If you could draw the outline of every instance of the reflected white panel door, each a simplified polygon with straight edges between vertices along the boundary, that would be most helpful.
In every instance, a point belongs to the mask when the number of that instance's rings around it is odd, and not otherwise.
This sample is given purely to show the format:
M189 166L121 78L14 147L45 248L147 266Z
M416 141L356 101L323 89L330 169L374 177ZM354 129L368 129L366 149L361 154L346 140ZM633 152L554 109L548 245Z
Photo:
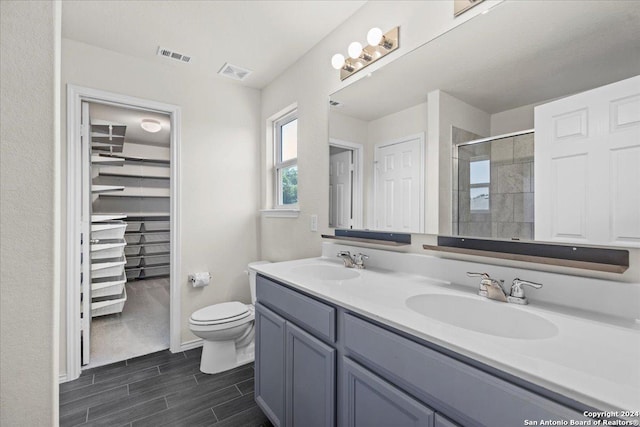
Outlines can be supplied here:
M345 151L330 155L330 226L340 228L351 228L352 224L352 151L346 149Z
M419 233L423 232L423 207L424 203L423 168L423 153L424 139L421 135L401 140L400 142L377 146L375 152L375 189L374 200L375 230L409 232Z
M640 246L640 76L638 76L535 107L535 204L536 240L549 240L625 246Z

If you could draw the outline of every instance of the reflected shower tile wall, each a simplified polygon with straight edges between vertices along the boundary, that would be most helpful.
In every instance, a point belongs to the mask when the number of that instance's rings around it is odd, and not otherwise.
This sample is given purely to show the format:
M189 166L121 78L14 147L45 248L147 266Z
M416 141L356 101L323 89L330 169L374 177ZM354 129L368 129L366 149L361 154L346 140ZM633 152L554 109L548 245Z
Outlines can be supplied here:
M534 192L529 193L522 193L514 194L513 197L514 211L513 220L516 222L527 222L534 223Z
M494 163L498 164L503 163L512 163L514 158L514 151L513 138L502 138L502 139L491 141L490 144L491 162L493 167Z
M493 223L492 232L492 237L498 238L532 240L534 236L534 197L533 172L534 134L530 133L519 136L492 141L491 176L492 203L491 207Z
M496 192L501 194L508 193L527 193L531 192L531 166L532 162L525 163L518 163L495 166L496 171L497 185Z
M529 133L531 134L527 134L514 137L514 147L513 151L514 161L518 162L520 161L529 162L533 162L534 154L534 133Z

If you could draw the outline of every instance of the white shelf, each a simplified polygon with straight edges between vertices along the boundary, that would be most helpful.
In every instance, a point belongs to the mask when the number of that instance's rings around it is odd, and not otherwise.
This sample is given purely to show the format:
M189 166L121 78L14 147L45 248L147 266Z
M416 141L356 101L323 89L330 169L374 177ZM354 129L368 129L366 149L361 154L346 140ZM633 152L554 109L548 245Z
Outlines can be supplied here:
M91 282L91 294L92 298L99 298L108 296L121 295L127 281L126 274L123 273L122 275L116 278L110 278L96 279Z
M170 169L162 165L125 164L117 166L104 166L99 169L99 174L102 175L120 176L127 177L135 177L143 179L170 179Z
M94 317L111 314L119 313L123 311L124 305L127 299L126 290L124 286L120 298L101 301L91 303L91 316Z
M124 235L127 226L125 222L114 222L116 223L98 224L91 224L91 238L99 240L102 239L122 239Z
M91 192L95 194L98 193L115 192L113 191L122 192L126 189L125 188L124 186L102 185L92 185L91 188Z
M127 217L137 218L150 217L170 217L170 213L168 212L130 212L126 213Z
M126 247L126 243L123 238L120 242L114 243L99 243L90 245L90 252L92 261L95 260L118 258L122 257L124 250L125 245Z
M117 214L113 213L115 214L97 214L91 215L91 222L93 223L110 221L123 219L127 218L127 216L123 214Z
M170 188L140 187L131 187L127 188L123 187L120 187L122 190L115 193L107 194L103 194L104 196L113 197L138 197L161 198L166 198L170 197ZM114 186L103 186L106 187L116 187Z
M94 279L110 277L118 277L122 275L126 263L126 259L123 255L123 257L117 261L103 262L91 262L91 276L92 280Z
M119 165L121 168L124 164L124 159L117 158L115 157L111 157L96 155L92 155L91 158L91 163L94 165L110 165L108 166Z

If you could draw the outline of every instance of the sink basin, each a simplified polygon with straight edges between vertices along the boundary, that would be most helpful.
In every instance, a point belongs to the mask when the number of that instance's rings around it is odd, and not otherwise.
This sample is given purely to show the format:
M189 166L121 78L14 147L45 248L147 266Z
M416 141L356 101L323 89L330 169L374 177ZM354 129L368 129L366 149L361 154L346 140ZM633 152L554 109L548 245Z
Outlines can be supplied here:
M350 269L340 266L334 266L319 264L314 264L312 265L305 265L294 267L291 271L297 274L308 276L315 279L330 281L339 281L353 279L358 277L361 275L356 270Z
M540 316L499 302L462 296L438 294L424 294L411 297L405 301L408 308L420 314L438 321L462 328L490 335L518 339L541 339L550 338L558 334L558 329L555 324Z

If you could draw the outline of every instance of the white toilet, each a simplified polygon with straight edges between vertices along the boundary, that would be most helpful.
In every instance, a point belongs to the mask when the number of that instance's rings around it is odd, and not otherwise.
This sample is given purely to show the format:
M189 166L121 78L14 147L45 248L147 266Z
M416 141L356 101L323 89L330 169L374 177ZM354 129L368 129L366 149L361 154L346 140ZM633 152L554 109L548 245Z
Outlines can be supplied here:
M200 369L203 373L212 374L222 372L254 361L254 304L256 300L256 273L252 266L269 263L263 260L249 264L248 269L252 304L246 304L236 301L210 305L194 312L189 319L190 330L204 341L201 359Z

